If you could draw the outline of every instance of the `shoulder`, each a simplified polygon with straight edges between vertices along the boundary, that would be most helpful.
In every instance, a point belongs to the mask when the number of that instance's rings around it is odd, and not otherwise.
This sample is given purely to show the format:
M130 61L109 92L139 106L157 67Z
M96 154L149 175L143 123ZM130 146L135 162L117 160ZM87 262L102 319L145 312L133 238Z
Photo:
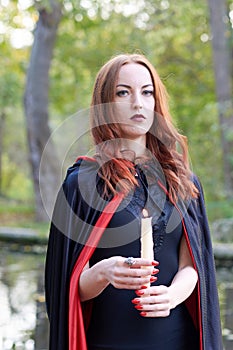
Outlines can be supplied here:
M202 184L200 178L194 173L192 173L191 178L191 180L197 189L199 193L199 197L203 198L204 197L204 193Z
M196 214L206 223L207 226L208 217L207 219L207 212L206 208L205 197L203 187L199 177L195 174L192 174L192 180L194 184L198 191L198 196L191 201L192 206L195 210Z
M80 181L88 183L90 179L91 178L97 174L98 170L98 164L95 158L87 157L83 156L78 158L73 165L68 168L67 171L65 178L63 182L63 188L73 188L78 187Z
M194 173L192 173L191 176L191 180L196 186L201 187L201 182L199 177Z

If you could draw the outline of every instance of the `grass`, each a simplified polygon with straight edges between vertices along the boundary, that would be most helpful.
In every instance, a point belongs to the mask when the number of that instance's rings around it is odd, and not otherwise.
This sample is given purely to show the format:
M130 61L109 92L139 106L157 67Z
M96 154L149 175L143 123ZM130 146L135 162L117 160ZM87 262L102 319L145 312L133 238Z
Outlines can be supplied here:
M35 217L34 207L32 202L28 201L27 202L23 201L16 200L3 197L0 197L0 226L14 227L18 227L31 229L35 231L42 237L47 237L49 228L49 223L42 223L36 222ZM206 204L208 216L210 223L216 220L223 218L233 218L233 199L226 201L207 202Z
M213 202L207 202L206 204L209 221L211 222L215 221L219 219L228 218L233 218L233 199L228 199L230 200L221 200Z
M34 206L30 201L24 202L7 198L0 197L0 226L17 227L31 229L38 233L41 237L45 237L48 235L49 223L44 223L36 222L35 217Z

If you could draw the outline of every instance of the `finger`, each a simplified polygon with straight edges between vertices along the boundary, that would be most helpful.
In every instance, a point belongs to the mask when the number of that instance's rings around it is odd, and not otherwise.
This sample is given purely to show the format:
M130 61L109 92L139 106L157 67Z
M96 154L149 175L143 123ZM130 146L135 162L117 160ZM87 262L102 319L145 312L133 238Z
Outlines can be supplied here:
M116 282L114 283L129 284L133 287L130 289L134 289L136 294L139 296L141 296L144 294L144 290L148 288L148 285L153 282L157 280L157 277L152 276L147 273L146 276L141 276L121 275L117 276L115 275L113 279ZM151 295L148 293L147 291L147 295Z
M116 268L112 273L113 279L126 278L126 277L135 278L146 278L148 283L149 282L151 278L151 281L152 283L157 277L151 275L151 273L154 271L148 271L148 269L144 268L145 269L137 268L132 269L126 268ZM143 284L139 285L142 286ZM157 273L156 270L155 273ZM152 278L154 280L152 281Z
M119 266L114 269L114 273L117 275L122 276L136 276L134 277L141 276L145 276L154 275L158 273L159 271L159 269L155 268L152 266L147 266L141 267L143 266L137 266L137 264L136 263L131 266L127 266L124 262L123 265L124 266Z
M135 261L136 259L136 264L139 266L158 266L159 264L159 262L155 260L151 260L142 258L136 258Z
M123 289L134 290L138 288L139 288L140 285L138 284L133 283L117 282L113 282L111 283L115 288L119 289Z
M127 276L123 277L119 276L120 277L115 277L113 283L112 283L114 286L119 285L123 285L129 287L130 285L130 289L135 289L133 290L140 289L145 284L146 284L150 282L150 276L142 277L135 277Z
M131 301L134 303L139 303L144 306L148 306L148 305L154 310L153 305L170 305L170 299L166 296L157 297L151 296L146 296L142 294L141 295L137 293L136 292L137 296Z
M141 286L143 287L139 289L135 291L135 292L137 296L141 296L146 297L144 296L149 296L153 293L151 291L153 287L148 287L146 284L145 286Z
M163 311L158 311L154 312L153 310L153 312L141 311L140 314L142 317L150 318L148 317L166 317L170 315L170 310L165 310Z
M167 298L162 299L158 300L156 297L156 299L152 297L142 297L141 299L140 297L140 302L139 302L143 307L144 308L148 310L159 310L170 309L170 300Z
M146 314L143 316L150 317L164 317L169 315L170 314L170 310L169 305L165 304L151 305L146 305L139 303L137 303L133 302L134 306L134 308L144 314Z
M153 266L151 269L145 268L130 268L130 270L127 269L125 272L126 275L131 276L137 277L139 276L143 277L145 276L149 276L153 277L153 283L155 277L157 279L154 275L156 275L159 271L158 269L154 269ZM154 276L151 276L152 275Z
M151 312L158 312L163 311L170 310L170 305L169 303L153 304L148 304L140 303L138 304L142 306L142 310L144 311Z
M152 296L152 300L151 302L155 304L169 304L170 302L169 296L167 295L158 295L153 297Z
M128 262L132 263L132 265L129 264L129 267L133 267L148 266L158 266L159 264L159 262L154 260L152 260L141 258L133 258L129 257L131 258L122 258L122 262L124 266L128 264Z
M143 303L149 303L153 304L160 303L169 303L170 301L170 297L167 288L164 289L162 293L162 288L160 294L155 294L154 291L154 286L153 286L146 288L142 288L138 290L135 290L135 294L139 297L143 297ZM151 279L150 280L151 282Z
M152 286L149 292L150 292L151 295L156 295L167 294L168 292L168 287L163 285L160 285L156 286Z

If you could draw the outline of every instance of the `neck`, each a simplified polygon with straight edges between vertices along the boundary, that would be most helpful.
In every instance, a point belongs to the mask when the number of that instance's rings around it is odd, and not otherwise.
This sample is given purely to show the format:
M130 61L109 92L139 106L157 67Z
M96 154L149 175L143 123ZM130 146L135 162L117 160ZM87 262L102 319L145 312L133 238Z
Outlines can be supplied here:
M137 158L144 157L147 153L146 145L146 141L145 137L141 137L136 140L124 139L122 142L122 150L120 151L128 151L133 153L135 158Z

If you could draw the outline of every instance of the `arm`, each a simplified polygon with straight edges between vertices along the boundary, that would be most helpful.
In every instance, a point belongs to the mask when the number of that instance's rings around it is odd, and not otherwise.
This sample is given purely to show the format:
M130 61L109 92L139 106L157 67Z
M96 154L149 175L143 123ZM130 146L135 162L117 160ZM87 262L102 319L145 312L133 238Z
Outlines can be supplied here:
M158 263L154 261L146 260L148 259L135 258L135 264L130 267L126 264L124 262L126 258L119 256L115 256L110 258L102 260L91 267L89 267L89 263L86 265L81 274L79 282L79 287L80 297L81 301L85 301L93 298L97 296L110 284L119 289L127 289L136 290L141 288L144 284L149 283L150 279L156 280L156 277L150 276L158 272L158 270L152 268L158 264ZM151 269L148 273L148 265Z
M103 273L102 269L104 266L103 260L99 263L90 268L89 263L89 262L86 264L80 277L79 284L80 301L85 301L93 298L99 295L109 284Z
M165 317L170 314L170 310L174 308L179 304L186 300L190 296L196 285L198 279L198 275L193 266L191 258L187 245L184 235L181 240L179 259L179 268L170 286L158 285L160 286L153 286L145 290L140 290L135 293L139 295L143 295L143 298L138 298L134 299L136 306L142 313L141 315L147 317Z
M169 288L170 300L170 309L175 308L179 304L186 300L190 296L194 289L198 280L198 276L196 270L194 269L189 250L188 249L185 237L183 236L181 241L179 261L179 269L172 282Z

